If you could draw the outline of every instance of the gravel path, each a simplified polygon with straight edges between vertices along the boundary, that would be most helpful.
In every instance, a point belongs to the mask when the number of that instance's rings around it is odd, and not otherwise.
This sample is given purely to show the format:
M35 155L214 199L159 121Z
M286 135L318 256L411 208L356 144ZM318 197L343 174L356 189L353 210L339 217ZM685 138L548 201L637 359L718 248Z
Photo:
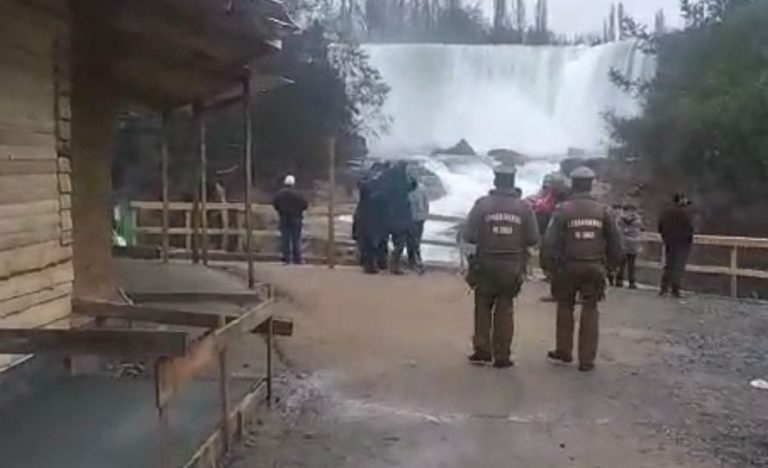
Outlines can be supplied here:
M574 368L550 366L543 357L552 344L554 328L554 306L537 301L546 289L542 283L528 283L518 304L515 344L516 368L504 372L465 364L471 330L471 298L458 276L434 272L422 277L367 277L352 269L327 270L317 267L261 266L260 276L276 285L281 298L280 314L296 318L296 336L280 342L286 368L279 387L283 398L276 411L266 415L249 440L233 457L232 468L289 467L578 467L768 467L768 445L764 436L768 411L768 393L748 386L753 378L768 378L766 306L698 297L679 301L658 299L649 292L614 291L603 306L599 368L591 375L580 374Z

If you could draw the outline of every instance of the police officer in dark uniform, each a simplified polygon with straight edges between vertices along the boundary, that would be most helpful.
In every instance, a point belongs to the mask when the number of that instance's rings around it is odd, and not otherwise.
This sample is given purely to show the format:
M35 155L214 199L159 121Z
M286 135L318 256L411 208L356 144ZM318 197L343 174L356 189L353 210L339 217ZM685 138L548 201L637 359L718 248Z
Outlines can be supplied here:
M476 247L474 255L471 259L466 281L475 291L475 329L473 341L474 353L468 359L477 364L493 363L495 368L506 368L514 365L510 358L511 344L514 332L514 300L519 293L524 280L528 249L539 242L539 233L534 213L528 204L519 198L515 191L515 170L513 166L503 166L495 171L495 189L477 201L470 213L465 232L465 240Z
M572 184L572 195L556 209L545 235L542 251L542 266L552 274L556 283L557 314L556 349L548 354L550 360L562 363L571 363L573 359L574 318L576 298L579 294L583 303L580 321L578 346L579 370L584 371L593 371L598 345L599 324L598 303L604 292L607 268L618 264L622 256L621 237L613 214L609 207L597 201L591 194L595 173L587 167L580 167L571 174Z

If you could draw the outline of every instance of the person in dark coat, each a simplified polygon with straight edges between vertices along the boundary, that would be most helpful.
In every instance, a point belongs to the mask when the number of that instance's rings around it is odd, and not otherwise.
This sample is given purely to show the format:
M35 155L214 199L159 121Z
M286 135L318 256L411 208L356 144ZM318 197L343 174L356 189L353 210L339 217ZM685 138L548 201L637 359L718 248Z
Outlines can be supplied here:
M682 278L685 272L687 262L691 252L694 238L694 224L689 200L683 193L676 193L673 198L673 203L663 211L658 224L658 230L663 240L665 249L665 262L661 285L660 295L664 296L671 292L674 297L680 297Z
M366 274L376 274L387 267L388 243L389 226L387 220L387 192L384 175L388 169L384 164L376 163L360 181L358 187L360 198L354 214L353 227L353 238L357 243L361 266Z
M391 273L397 275L403 274L402 260L406 245L409 231L413 224L413 219L409 194L414 188L412 181L407 172L407 165L406 161L400 161L385 173L385 181L387 188L387 212L386 221L388 225L388 232L391 237L393 248L389 261L389 268Z
M281 243L282 259L283 263L288 264L292 262L298 264L302 264L302 254L301 239L303 224L303 216L308 207L308 203L305 197L295 189L296 181L294 175L287 175L284 181L284 187L278 192L273 201L273 206L278 213L279 217L279 227L281 235Z

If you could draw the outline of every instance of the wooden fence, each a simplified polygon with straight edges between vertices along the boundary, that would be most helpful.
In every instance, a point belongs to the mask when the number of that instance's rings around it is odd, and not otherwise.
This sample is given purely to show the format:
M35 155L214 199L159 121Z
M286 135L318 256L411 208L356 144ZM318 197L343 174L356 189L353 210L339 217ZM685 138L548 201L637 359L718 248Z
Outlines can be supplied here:
M206 208L206 222L199 222L200 217L194 212L192 203L169 203L170 222L167 232L162 226L160 213L163 208L162 202L130 202L129 229L135 233L136 245L158 247L165 245L162 240L167 237L173 249L189 252L200 245L202 251L222 252L243 252L245 233L245 212L243 203L207 203ZM768 293L768 239L739 237L696 235L694 248L687 271L691 276L704 275L726 278L730 282L723 292L737 298L745 295L740 289L740 281L758 282L761 297ZM276 214L270 205L253 204L252 211L253 238L271 244L265 248L276 254L278 234ZM638 267L658 272L663 269L664 256L661 238L655 233L644 233L642 239L643 251L638 261ZM323 245L329 252L326 235L328 211L326 207L312 207L307 214L307 240ZM457 244L452 240L427 238L423 241L424 245L458 250ZM354 247L350 225L346 231L347 235L337 235L334 240L334 246L350 249ZM352 213L352 206L341 206L336 208L335 223L348 224ZM444 223L448 226L463 223L463 218L438 215L431 215L428 222ZM346 229L335 229L340 233L344 233Z

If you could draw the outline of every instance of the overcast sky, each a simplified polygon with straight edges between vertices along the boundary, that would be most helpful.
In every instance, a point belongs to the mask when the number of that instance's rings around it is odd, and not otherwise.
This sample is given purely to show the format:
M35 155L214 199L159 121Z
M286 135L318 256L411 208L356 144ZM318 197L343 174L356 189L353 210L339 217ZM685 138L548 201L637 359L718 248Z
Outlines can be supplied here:
M549 18L550 28L558 33L565 34L596 32L602 31L603 20L608 16L611 3L617 3L617 0L549 0ZM654 13L662 7L665 11L668 26L678 26L680 22L679 13L679 0L623 0L627 12L639 21L653 26ZM479 3L487 12L490 17L493 7L493 0L465 0L468 4ZM526 0L529 22L537 0ZM514 3L514 0L508 0L508 4Z

